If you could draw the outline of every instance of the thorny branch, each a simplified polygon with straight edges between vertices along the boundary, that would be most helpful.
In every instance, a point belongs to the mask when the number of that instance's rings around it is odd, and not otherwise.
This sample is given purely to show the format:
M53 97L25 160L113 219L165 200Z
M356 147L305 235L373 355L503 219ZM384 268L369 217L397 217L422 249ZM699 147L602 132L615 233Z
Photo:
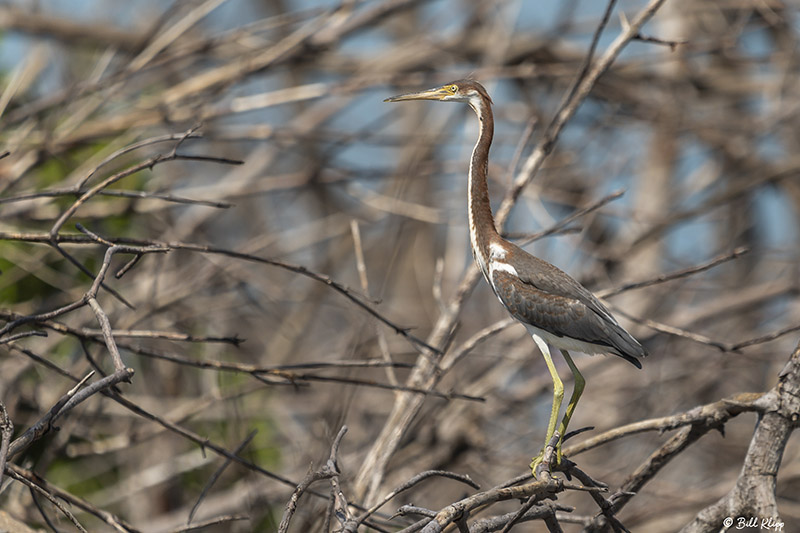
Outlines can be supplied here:
M91 374L59 399L44 416L11 443L8 452L8 457L13 457L22 451L35 441L43 437L52 427L58 417L68 412L73 408L95 394L108 389L122 382L129 382L134 373L132 369L123 368L83 388L84 381L90 378Z
M278 533L285 533L288 529L292 518L297 508L297 504L300 498L314 482L326 479L331 480L332 488L335 492L334 497L336 511L346 522L350 520L347 503L338 487L338 477L340 473L338 463L338 449L347 430L347 426L343 426L340 430L333 442L328 460L320 470L310 471L303 480L297 485L288 502L278 529Z
M33 493L40 494L46 498L80 531L84 533L88 533L88 532L68 509L55 497L48 491L33 481L25 477L18 474L15 469L10 469L8 473L11 478L18 481L23 484L28 486Z

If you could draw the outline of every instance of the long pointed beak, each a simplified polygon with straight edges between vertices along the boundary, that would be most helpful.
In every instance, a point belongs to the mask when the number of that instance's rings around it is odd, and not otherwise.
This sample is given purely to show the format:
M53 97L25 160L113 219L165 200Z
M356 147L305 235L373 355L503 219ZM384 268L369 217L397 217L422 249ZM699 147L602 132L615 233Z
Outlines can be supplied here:
M412 100L441 100L450 93L441 87L435 88L417 92L402 94L385 99L384 102L396 102Z

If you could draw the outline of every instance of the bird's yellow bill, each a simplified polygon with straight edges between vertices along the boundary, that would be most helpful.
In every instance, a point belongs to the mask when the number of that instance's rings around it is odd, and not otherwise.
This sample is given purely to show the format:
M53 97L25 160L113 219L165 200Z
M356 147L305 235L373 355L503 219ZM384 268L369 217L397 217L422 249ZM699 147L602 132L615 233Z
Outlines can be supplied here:
M453 94L444 87L435 88L417 92L402 94L385 99L384 102L395 102L411 100L440 100L447 96Z

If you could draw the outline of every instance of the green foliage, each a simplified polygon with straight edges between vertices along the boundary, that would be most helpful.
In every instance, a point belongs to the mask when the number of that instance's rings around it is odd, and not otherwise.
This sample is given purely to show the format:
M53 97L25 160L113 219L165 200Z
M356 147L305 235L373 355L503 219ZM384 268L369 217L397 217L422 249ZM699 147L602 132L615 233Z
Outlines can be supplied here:
M10 257L15 257L27 253L33 245L11 241L0 241L0 270L3 274L0 278L0 305L11 305L19 303L45 299L59 291L49 283L45 281L41 277L20 268ZM49 268L58 268L58 264L64 261L56 258L52 263L47 263L43 266Z
M265 417L260 420L253 420L249 425L251 430L258 431L246 450L246 455L251 461L268 469L280 466L281 458L280 448L275 437L274 421L265 413Z
M280 520L282 516L283 508L279 507L273 506L263 515L262 515L260 520L253 524L253 528L252 531L276 531L278 528Z
M53 460L49 466L46 477L54 484L80 497L86 497L116 483L118 475L116 468L88 475L86 470L79 467L79 462L65 457Z

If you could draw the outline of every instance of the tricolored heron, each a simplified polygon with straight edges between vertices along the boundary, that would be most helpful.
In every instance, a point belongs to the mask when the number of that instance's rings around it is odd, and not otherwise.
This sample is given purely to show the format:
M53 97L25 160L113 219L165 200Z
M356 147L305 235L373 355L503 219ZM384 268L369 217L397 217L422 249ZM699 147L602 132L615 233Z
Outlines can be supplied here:
M553 403L545 441L546 447L554 435L564 392L562 383L551 357L548 345L559 348L574 377L574 387L572 395L558 429L560 437L556 446L557 462L561 461L561 445L569 423L585 386L585 381L570 355L569 349L586 353L612 353L641 368L638 358L646 356L646 352L639 342L622 327L603 304L577 281L553 265L533 256L501 236L496 229L491 209L487 183L488 159L494 128L492 101L484 87L474 80L458 80L436 88L391 97L384 101L430 100L468 103L480 120L479 136L472 153L469 170L468 209L471 246L475 261L497 297L511 315L525 325L542 354L554 384ZM533 475L544 454L543 450L531 463Z

